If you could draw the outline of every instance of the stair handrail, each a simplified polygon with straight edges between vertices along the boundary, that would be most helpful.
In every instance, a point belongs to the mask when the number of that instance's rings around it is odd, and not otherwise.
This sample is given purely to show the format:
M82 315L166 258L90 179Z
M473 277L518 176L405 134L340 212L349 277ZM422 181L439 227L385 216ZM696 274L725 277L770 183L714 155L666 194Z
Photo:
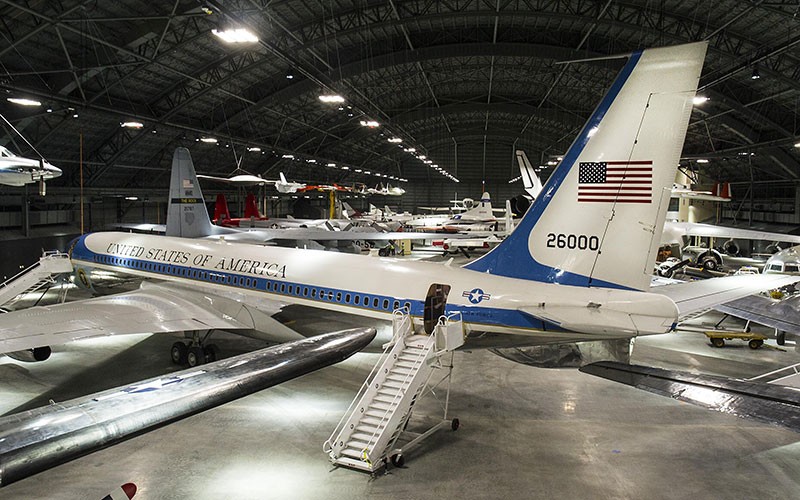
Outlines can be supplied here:
M430 335L424 345L423 351L417 355L417 357L412 363L412 369L404 377L401 385L405 385L409 378L413 378L419 370L419 368L425 360L432 347L435 342L435 335ZM380 419L380 422L368 440L367 446L377 444L376 434L383 424L389 420L389 409L385 409ZM392 400L390 407L394 406L405 392L398 391ZM361 453L368 461L372 461L371 455L366 448Z
M16 280L26 274L30 271L39 266L41 266L41 262L38 260L31 265L10 278L6 280L2 283L0 283L0 289L6 288Z
M333 444L342 431L353 410L368 389L380 366L382 366L388 355L390 350L396 343L394 338L395 330L391 341L383 346L383 351L354 398L340 419L330 437L323 444L323 452L329 454L333 449ZM393 326L395 321L395 316L404 315L408 316L408 308L404 306L393 311Z

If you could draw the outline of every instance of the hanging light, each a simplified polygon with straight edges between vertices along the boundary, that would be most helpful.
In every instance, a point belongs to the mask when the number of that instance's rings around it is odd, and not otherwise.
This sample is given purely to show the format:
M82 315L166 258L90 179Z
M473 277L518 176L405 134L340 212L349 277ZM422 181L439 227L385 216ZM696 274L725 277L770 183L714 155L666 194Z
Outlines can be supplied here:
M227 43L252 43L260 41L255 35L246 29L242 28L223 30L212 29L212 33Z
M757 66L754 66L753 71L751 77L752 80L755 80L760 79L760 74Z

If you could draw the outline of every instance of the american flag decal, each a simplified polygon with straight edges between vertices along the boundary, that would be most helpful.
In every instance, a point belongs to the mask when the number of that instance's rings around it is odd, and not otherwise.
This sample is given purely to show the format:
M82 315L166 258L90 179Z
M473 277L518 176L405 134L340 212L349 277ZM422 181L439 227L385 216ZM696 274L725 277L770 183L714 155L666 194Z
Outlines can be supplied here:
M579 162L578 191L578 202L652 203L653 166L650 160L638 161Z
M191 179L182 179L182 187L185 189L190 189L194 187L194 185Z

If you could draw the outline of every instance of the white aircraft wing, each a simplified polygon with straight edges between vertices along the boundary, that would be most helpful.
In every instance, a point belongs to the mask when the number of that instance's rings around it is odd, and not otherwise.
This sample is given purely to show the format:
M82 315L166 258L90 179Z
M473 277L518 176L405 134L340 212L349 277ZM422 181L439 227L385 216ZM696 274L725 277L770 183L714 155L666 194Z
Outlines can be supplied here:
M690 282L665 285L651 288L650 292L664 295L672 299L678 307L681 317L691 313L711 308L724 303L762 291L778 288L800 281L800 276L794 276L774 274L759 275L737 275Z
M672 227L688 236L724 238L733 238L753 240L774 241L789 242L795 244L800 244L800 236L780 233L726 227L708 224L681 222L666 222L667 228Z
M278 182L277 180L269 180L261 178L261 177L249 174L242 174L227 178L206 175L198 174L197 177L199 178L211 180L219 182L247 185L268 184L274 184Z
M773 328L798 335L800 334L800 301L796 296L781 300L772 299L761 295L754 295L735 300L715 307L715 309L726 314L755 322Z
M39 306L0 315L0 352L11 352L38 347L55 345L92 337L141 333L164 333L197 330L222 329L251 329L263 327L269 316L246 306L234 299L166 283L150 284L145 282L140 289L132 292L48 306ZM273 319L269 326L271 334L275 327L276 341L297 340L304 337Z

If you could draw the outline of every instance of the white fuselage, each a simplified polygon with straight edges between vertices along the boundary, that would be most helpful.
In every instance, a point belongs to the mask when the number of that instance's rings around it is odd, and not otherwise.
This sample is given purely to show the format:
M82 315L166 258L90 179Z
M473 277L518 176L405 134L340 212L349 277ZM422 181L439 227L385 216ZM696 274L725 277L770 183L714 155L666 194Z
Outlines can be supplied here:
M524 343L530 344L631 337L636 335L666 333L675 320L678 312L673 302L662 296L638 291L575 287L509 278L436 264L324 252L125 233L90 233L76 240L70 251L75 267L95 268L175 281L186 284L197 283L280 302L305 305L388 320L395 309L406 306L417 322L422 320L426 295L431 283L450 286L446 314L461 313L467 333L495 333L527 336Z
M58 177L63 173L60 169L43 160L42 161L16 156L5 148L0 147L0 184L12 186L21 186L43 180L47 180Z

